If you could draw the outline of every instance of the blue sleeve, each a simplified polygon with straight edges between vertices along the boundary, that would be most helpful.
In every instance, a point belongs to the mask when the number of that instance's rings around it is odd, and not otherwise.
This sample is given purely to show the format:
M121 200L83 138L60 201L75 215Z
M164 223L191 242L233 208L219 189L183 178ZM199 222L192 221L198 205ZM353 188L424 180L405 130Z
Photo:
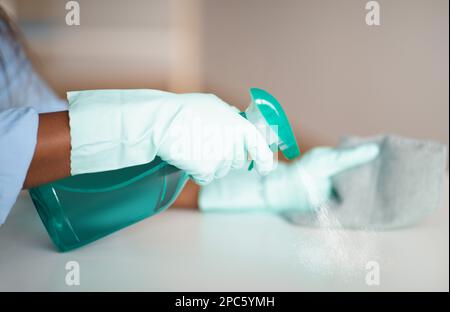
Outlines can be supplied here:
M0 111L0 208L0 224L3 224L21 189L29 167L35 149L38 124L38 112L33 108L26 107L22 108L13 108Z
M0 110L7 108L20 107L32 107L39 113L53 112L67 110L67 102L57 97L51 88L45 83L34 69L25 52L19 42L8 34L5 24L0 19Z
M38 125L38 114L43 113L67 110L66 101L59 99L34 70L23 49L19 42L12 36L7 24L0 19L0 225L4 222L22 187L35 149Z

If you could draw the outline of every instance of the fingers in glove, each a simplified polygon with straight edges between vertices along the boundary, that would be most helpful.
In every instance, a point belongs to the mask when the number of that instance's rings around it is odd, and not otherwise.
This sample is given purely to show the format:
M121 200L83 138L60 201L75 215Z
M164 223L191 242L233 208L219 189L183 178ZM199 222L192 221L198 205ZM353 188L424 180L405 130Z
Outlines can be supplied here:
M194 181L197 184L203 186L208 184L212 182L214 178L214 174L209 174L205 175L191 175L191 177Z
M214 179L218 179L223 177L228 174L231 169L232 165L232 160L230 159L228 160L224 160L217 170L214 174Z
M364 164L373 160L378 156L379 152L379 146L373 143L369 143L356 147L334 150L329 154L331 164L330 171L327 173L331 176L354 167Z
M250 125L246 128L245 139L245 146L251 158L255 164L255 168L259 174L263 175L267 175L274 167L273 153L269 148L264 138L252 124L248 124Z

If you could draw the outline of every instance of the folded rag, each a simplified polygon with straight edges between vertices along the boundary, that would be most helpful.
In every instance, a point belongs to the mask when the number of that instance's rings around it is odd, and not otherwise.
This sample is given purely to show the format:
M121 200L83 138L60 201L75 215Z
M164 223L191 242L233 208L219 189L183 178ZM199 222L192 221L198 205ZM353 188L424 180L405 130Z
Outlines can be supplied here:
M345 148L371 142L379 145L380 153L377 159L364 165L345 171L332 178L335 191L334 199L321 208L327 210L328 217L333 217L344 227L361 229L380 230L390 229L412 225L421 221L432 211L440 207L443 197L447 155L447 147L436 142L411 139L391 135L368 138L350 137L343 139L338 148ZM300 213L287 212L282 215L295 224L321 226L320 213L316 212Z

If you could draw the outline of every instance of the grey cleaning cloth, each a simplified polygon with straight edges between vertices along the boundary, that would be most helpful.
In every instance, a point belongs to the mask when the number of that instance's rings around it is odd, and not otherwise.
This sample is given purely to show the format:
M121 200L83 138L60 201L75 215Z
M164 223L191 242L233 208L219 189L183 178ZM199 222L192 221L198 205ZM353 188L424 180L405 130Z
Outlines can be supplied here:
M333 183L336 194L335 198L314 213L303 214L288 213L284 215L295 224L321 226L320 209L326 209L327 218L334 218L340 226L359 229L380 230L391 229L413 225L419 222L442 204L444 189L444 182L447 159L447 147L435 142L410 139L392 135L368 138L350 137L343 139L338 148L342 148L359 145L363 143L373 142L378 144L380 148L380 154L377 159L369 163L346 171L333 177Z

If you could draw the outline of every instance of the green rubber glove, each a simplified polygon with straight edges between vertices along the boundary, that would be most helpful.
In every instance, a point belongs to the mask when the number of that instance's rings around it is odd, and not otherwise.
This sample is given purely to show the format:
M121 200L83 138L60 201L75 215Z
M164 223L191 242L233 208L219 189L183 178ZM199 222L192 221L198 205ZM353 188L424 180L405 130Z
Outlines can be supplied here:
M367 144L352 148L337 149L322 147L316 148L307 153L301 159L289 164L279 163L276 169L266 177L261 177L256 174L242 170L232 172L228 176L202 188L200 193L199 204L202 211L258 211L281 212L290 210L301 211L310 211L317 208L330 199L333 193L332 177L341 172L368 162L376 158L379 153L379 147L375 144Z

